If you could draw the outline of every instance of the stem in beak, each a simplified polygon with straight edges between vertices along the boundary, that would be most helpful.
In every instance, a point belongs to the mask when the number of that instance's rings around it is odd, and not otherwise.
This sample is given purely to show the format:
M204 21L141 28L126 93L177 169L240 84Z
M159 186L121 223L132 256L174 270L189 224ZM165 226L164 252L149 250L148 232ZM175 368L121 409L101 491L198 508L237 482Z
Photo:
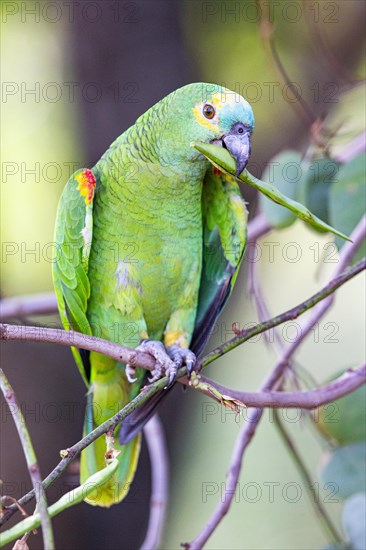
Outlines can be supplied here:
M247 165L250 156L251 150L251 137L249 132L247 131L240 133L241 125L238 133L238 129L234 127L230 133L222 137L222 146L226 148L235 160L236 164L236 176L239 176Z

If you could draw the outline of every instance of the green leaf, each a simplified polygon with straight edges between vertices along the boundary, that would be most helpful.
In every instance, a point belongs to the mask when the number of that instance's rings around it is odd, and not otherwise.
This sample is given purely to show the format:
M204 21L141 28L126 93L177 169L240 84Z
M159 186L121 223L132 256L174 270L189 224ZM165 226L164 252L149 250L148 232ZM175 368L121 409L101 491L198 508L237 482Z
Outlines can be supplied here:
M332 159L323 157L312 161L307 171L304 185L300 188L300 192L297 199L308 207L310 211L314 213L318 217L328 223L330 223L329 214L329 197L331 185L337 175L340 164Z
M329 404L320 407L314 412L315 424L325 435L335 440L337 443L342 445L366 440L366 429L364 420L366 417L366 391L365 386L361 386L353 392ZM325 382L328 383L342 374L342 373Z
M366 493L358 493L353 495L345 502L342 515L342 522L343 528L347 536L351 543L351 548L354 550L364 550L366 547Z
M347 236L341 233L312 214L306 207L282 194L277 188L258 179L251 175L245 170L237 179L257 189L269 198L274 202L283 206L295 213L297 217L308 223L313 227L329 231L341 237L346 240L350 240ZM226 172L235 177L235 161L226 149L212 144L199 143L192 145L201 153L215 166L222 171Z
M330 455L329 459L321 473L321 478L324 483L329 483L336 484L337 489L337 497L346 498L359 491L360 489L365 487L366 457L366 450L365 443L355 443L348 445L335 448Z
M338 227L343 231L350 234L365 212L366 196L365 170L366 164L366 154L364 153L354 158L348 163L342 166L338 173L337 178L331 188L329 208L330 212L330 222ZM353 263L356 263L366 255L366 241L364 241L357 253L353 259ZM339 249L343 244L342 239L336 238L336 243Z
M275 184L278 190L289 198L293 199L297 196L299 186L303 186L303 173L301 167L301 154L291 150L282 152L271 159L265 169L263 175L264 180ZM260 194L259 200L261 210L272 227L279 228L284 228L293 224L296 219L296 215L285 207L275 203L264 195Z

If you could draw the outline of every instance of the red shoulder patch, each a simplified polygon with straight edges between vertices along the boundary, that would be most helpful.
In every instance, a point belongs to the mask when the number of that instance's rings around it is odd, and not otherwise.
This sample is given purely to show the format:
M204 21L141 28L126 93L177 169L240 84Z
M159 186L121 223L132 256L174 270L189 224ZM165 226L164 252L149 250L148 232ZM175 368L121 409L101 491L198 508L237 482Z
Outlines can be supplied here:
M96 179L93 173L90 169L84 169L74 178L79 184L77 188L80 192L81 196L85 197L85 203L89 206L92 202L96 185Z
M212 169L213 173L216 175L221 175L222 173L217 167L213 166Z

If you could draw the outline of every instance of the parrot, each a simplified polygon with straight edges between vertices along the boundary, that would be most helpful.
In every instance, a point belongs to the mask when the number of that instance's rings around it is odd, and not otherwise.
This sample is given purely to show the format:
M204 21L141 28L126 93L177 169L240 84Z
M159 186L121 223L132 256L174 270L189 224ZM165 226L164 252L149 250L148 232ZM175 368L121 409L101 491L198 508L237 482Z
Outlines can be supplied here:
M247 232L247 210L235 176L222 173L194 148L195 143L209 143L226 148L235 160L236 176L240 175L249 160L255 116L250 105L243 97L220 85L200 82L186 85L172 92L142 114L135 123L117 138L94 166L77 170L66 183L58 204L55 227L56 258L52 267L53 280L61 322L66 330L73 330L143 351L154 357L155 367L150 373L141 368L118 362L104 354L71 347L74 359L86 386L87 403L83 431L85 436L129 403L145 385L168 375L167 388L153 396L114 430L119 466L114 476L99 489L97 497L85 499L91 504L108 507L123 500L127 494L135 474L141 445L141 431L144 424L156 411L157 404L173 385L179 368L185 365L189 376L194 371L197 361L234 286L245 248ZM106 466L106 446L104 437L100 437L80 453L80 483Z

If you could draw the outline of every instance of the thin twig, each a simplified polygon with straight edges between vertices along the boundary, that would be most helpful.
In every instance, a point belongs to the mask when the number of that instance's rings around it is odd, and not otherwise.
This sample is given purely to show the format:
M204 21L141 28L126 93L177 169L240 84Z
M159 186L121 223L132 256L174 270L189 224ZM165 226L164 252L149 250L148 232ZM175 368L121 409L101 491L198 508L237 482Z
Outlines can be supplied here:
M153 550L159 546L165 522L166 510L168 499L169 473L169 464L168 455L164 431L160 419L156 413L145 426L144 431L150 458L152 483L150 502L150 510L148 527L145 538L139 550Z
M355 137L355 138L345 145L341 151L332 157L342 163L346 163L351 161L354 157L366 151L366 130Z
M329 539L339 544L343 542L327 513L326 509L318 498L314 498L314 494L311 489L313 485L313 481L307 469L301 456L284 426L276 409L274 412L274 418L275 424L283 441L288 448L304 483L304 485L310 501L315 510L316 516L321 522L322 526L329 537Z
M260 283L260 278L258 272L257 264L253 261L248 272L248 282L249 291L254 300L258 316L259 322L262 322L271 317L268 309L267 305L264 299ZM274 334L275 342L278 346L281 346L282 342L278 332L275 328L273 334ZM266 332L264 334L265 338L265 342L269 348L271 342L270 335Z
M199 391L225 405L230 407L230 401L239 407L278 408L298 408L310 410L338 399L354 391L361 386L366 383L366 364L356 369L349 369L339 377L328 384L321 387L306 391L267 391L245 392L226 387L201 375L198 384L192 386Z
M65 494L56 502L50 506L48 510L51 518L67 509L81 502L90 494L96 491L96 489L106 483L116 472L119 466L119 461L116 458L108 460L106 466L91 476L80 486ZM22 535L39 526L40 522L40 514L37 512L27 518L1 534L1 539L0 546L3 546ZM14 549L17 548L15 544Z
M47 327L35 326L12 325L0 323L0 340L28 341L39 342L46 342L68 347L73 346L82 349L102 353L120 362L128 363L149 370L154 368L155 362L151 355L97 337L91 336L71 330L56 329Z
M236 400L248 406L279 408L291 408L296 407L310 409L332 401L355 390L365 382L366 374L366 365L355 370L350 369L344 374L326 386L305 392L272 392L268 391L256 392L240 392L226 388L202 376L199 381L221 392L224 399ZM148 388L130 404L130 411L125 411L126 407L88 436L72 447L68 449L65 457L43 483L44 488L49 487L59 476L80 451L102 434L104 430L108 431L113 424L121 421L133 410L139 406L166 383L166 379L159 381L159 387L154 389L153 385ZM159 443L159 454L154 448L153 455L154 464L159 470L159 475L154 477L159 482L159 491L153 491L155 498L160 504L165 501L166 488L167 482L160 467L165 463L164 455L166 452L162 439ZM157 427L155 423L153 430L149 429L148 443L161 438L157 434ZM201 389L202 392L215 399L215 395L208 389ZM27 503L31 499L23 497L18 503L22 505ZM34 496L34 492L32 491L25 497ZM17 508L13 506L8 509ZM156 499L157 494L161 495ZM184 372L184 368L180 370Z
M291 92L293 96L297 101L289 103L303 120L305 126L309 126L315 121L315 117L309 105L299 92L296 86L290 79L278 53L273 37L274 31L273 25L269 18L265 5L269 6L261 0L259 0L259 4L261 16L259 27L260 34L271 65L283 83Z
M269 232L272 228L270 224L262 213L258 213L253 219L249 221L248 226L248 243L254 242Z
M321 290L305 301L291 309L267 321L258 324L251 328L240 331L235 337L216 348L202 358L202 365L205 366L214 361L221 356L253 337L288 321L296 319L306 311L325 299L329 301L329 297L345 282L365 269L366 265L366 257L358 263L340 275L338 269L335 274L334 278ZM359 247L366 233L365 222L363 222L363 228L361 240L356 243ZM348 244L352 247L352 243L345 243L344 248L347 252L349 249ZM345 268L344 263L337 264L341 269ZM302 340L295 340L294 344Z
M289 452L305 482L305 489L308 494L312 504L315 509L315 517L320 520L320 525L323 529L327 537L331 534L330 539L339 540L337 532L320 500L312 498L311 489L311 479L308 473L304 459L297 451L285 429L282 424L277 410L274 410L274 418L279 430L283 429L283 437ZM257 307L259 321L269 317L270 313L263 295L260 284L258 274L255 276L254 268L254 264L251 272L252 280L251 290ZM332 393L332 388L328 386L320 388L321 392L316 391L313 395L313 391L307 392L289 392L288 395L297 395L296 402L304 404L302 399L306 396L315 404L320 395L329 397ZM345 373L338 381L337 387L334 392L331 401L335 400L342 396L336 391L340 389L343 396L349 392L343 393L344 388L343 383L348 387L347 373ZM285 346L282 338L281 340L277 327L274 330L274 345L280 354ZM298 386L295 372L292 367L293 361L288 363L288 374L292 374L296 385ZM366 379L366 374L365 367L362 367L364 371L360 378L360 384L364 383ZM322 402L318 402L317 406L331 402L320 398ZM285 392L280 392L281 398L285 396ZM312 415L307 416L314 423ZM315 381L312 385L316 385Z
M313 327L331 306L334 300L334 294L329 294L322 302L318 304L311 310L301 326L301 337L290 344L286 347L280 360L287 363L292 355L312 329ZM366 213L361 219L354 230L351 235L351 242L346 242L343 246L339 259L339 262L332 274L333 280L338 278L346 268L357 250L362 243L366 236ZM365 266L365 257L358 265L363 263Z
M63 458L54 469L40 485L45 489L49 487L62 473L81 451L89 445L96 439L124 420L131 412L144 403L156 392L164 388L167 382L166 377L148 387L113 417L101 425L73 446L62 452ZM291 401L285 392L267 392L264 387L263 392L243 394L248 398L248 403L254 402L257 408L250 411L249 427L252 426L253 430L249 431L242 443L248 444L255 430L255 421L261 412L257 407L274 407L278 404L282 407L291 407L296 403L295 399ZM349 393L361 385L364 379L366 366L356 370L350 370L342 376L328 385L329 393L328 397L330 401L345 394L341 389L341 385L345 385ZM160 459L156 461L157 455L156 448L153 453L154 467L159 468L159 472L155 477L156 483L159 479L159 493L153 489L153 493L159 502L164 502L166 498L166 488L167 482L160 467L165 461L161 446L159 452ZM34 498L35 493L33 489L21 498L18 503L5 508L0 522L2 526L18 509L18 505L23 506ZM310 407L309 398L313 392L297 392L304 395L295 395L299 402L294 406L300 406L304 408ZM321 401L318 393L313 402L314 407L329 401ZM269 379L267 385L272 384L274 377L281 375L280 370ZM161 509L158 517L163 525L163 515ZM185 368L180 368L179 375L184 374ZM319 388L321 392L327 388ZM243 447L238 447L237 453ZM156 529L156 538L159 533ZM219 389L220 387L216 382L215 384ZM283 402L280 401L284 396Z
M45 550L53 550L55 547L52 526L49 514L45 492L42 483L42 478L28 430L26 426L24 417L18 404L13 390L2 369L0 369L0 388L8 405L9 409L14 421L24 453L28 469L32 482L35 494L41 525L44 546Z
M164 377L149 386L144 388L144 390L117 413L99 426L71 447L61 452L62 459L54 469L45 479L41 484L44 489L48 488L62 473L81 451L88 446L99 437L117 426L130 414L149 399L153 395L158 391L163 389L166 385L168 381L168 377ZM4 509L0 522L1 526L17 511L18 507L14 504ZM17 501L23 506L33 499L36 491L32 490ZM183 367L180 371L186 371Z
M55 313L57 310L57 302L55 294L52 292L46 292L44 293L29 295L22 295L0 300L0 319L23 318L33 315L43 315Z
M338 60L330 47L329 43L326 40L326 34L324 26L320 27L318 18L314 17L314 13L312 13L312 9L309 9L308 2L303 1L303 11L305 15L305 20L309 27L312 34L312 41L315 45L315 50L318 57L319 52L323 58L324 65L332 68L333 72L344 81L349 84L353 84L357 80L347 69L347 67L342 65ZM311 8L315 9L314 4Z
M226 496L217 505L213 513L199 534L192 542L185 545L188 550L201 550L230 508L241 471L245 451L250 442L261 419L263 410L258 408L251 408L248 414L246 423L241 429L237 437L231 459L226 482ZM285 348L275 366L261 386L260 391L267 391L275 388L281 380L291 357L315 324L325 313L330 308L334 297L330 295L320 304L312 309L302 324L301 337ZM364 215L352 233L351 241L343 245L338 264L333 274L335 278L345 269L366 236L366 215Z

